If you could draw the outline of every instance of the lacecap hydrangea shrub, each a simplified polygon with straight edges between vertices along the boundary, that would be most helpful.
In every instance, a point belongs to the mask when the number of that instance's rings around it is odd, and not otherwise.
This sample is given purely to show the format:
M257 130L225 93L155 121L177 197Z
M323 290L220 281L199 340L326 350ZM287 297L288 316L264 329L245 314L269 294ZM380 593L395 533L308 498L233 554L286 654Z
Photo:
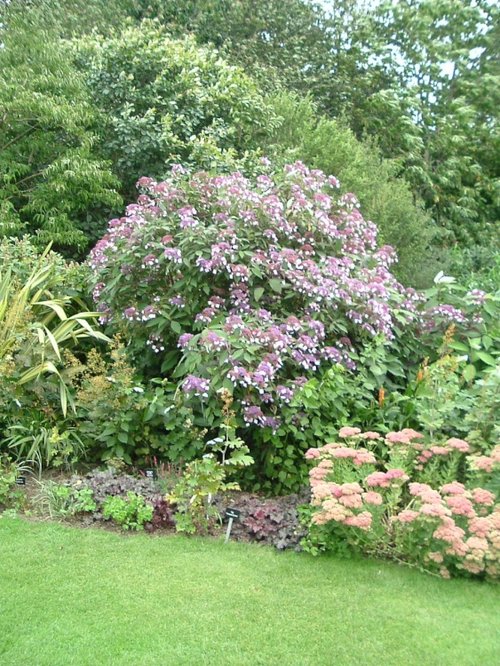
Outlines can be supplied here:
M490 456L471 455L468 441L452 437L440 444L426 442L424 436L412 429L391 432L383 436L376 432L362 432L359 428L345 427L339 431L340 441L309 449L305 457L315 464L310 471L310 482L312 494L309 533L305 546L314 553L323 549L388 557L409 563L445 577L464 574L498 578L500 574L500 508L497 495L486 487L497 487L500 474L500 446L495 447Z
M107 233L90 254L95 302L105 324L125 332L135 365L147 376L169 378L178 403L191 405L195 423L212 431L220 424L220 403L216 394L223 386L232 392L241 434L250 442L256 429L274 432L288 425L279 419L283 405L290 404L296 392L317 372L337 363L354 372L359 351L375 339L392 340L395 326L410 323L420 297L414 290L403 287L390 272L396 257L392 247L378 246L376 224L363 218L354 194L340 194L338 180L318 170L310 170L300 162L286 166L282 172L274 174L269 161L263 157L261 174L252 182L240 173L216 176L190 172L176 165L163 183L144 177L137 182L142 191L136 203L128 206L124 217L110 221Z

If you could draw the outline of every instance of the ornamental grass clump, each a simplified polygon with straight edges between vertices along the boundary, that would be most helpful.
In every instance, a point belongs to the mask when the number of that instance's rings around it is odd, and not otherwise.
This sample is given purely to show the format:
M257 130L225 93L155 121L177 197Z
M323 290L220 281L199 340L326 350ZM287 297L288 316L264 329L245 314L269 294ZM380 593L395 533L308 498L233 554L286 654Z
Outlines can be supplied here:
M282 426L281 412L311 375L334 363L355 371L355 354L374 338L392 340L395 326L410 322L420 297L413 290L404 288L390 272L396 255L392 247L378 245L376 224L363 218L354 194L340 194L338 180L298 163L287 165L281 173L273 173L269 160L262 159L262 172L252 182L240 173L216 176L189 172L177 165L163 183L144 177L137 182L143 192L122 218L111 220L108 231L91 253L95 300L104 323L126 332L135 365L148 376L168 375L184 402L193 405L197 421L215 430L222 421L215 393L223 387L232 392L239 427L276 430Z
M422 434L410 429L390 433L383 437L377 433L363 432L358 428L345 427L338 432L344 443L333 443L306 451L306 458L314 462L310 475L312 497L306 548L315 553L322 549L389 557L415 565L446 578L463 573L497 579L500 574L500 506L494 492L475 485L473 476L463 471L468 468L490 474L490 479L500 472L500 447L495 448L487 465L482 457L469 455L469 444L464 440L451 438L441 445L424 443ZM462 473L463 483L453 477Z

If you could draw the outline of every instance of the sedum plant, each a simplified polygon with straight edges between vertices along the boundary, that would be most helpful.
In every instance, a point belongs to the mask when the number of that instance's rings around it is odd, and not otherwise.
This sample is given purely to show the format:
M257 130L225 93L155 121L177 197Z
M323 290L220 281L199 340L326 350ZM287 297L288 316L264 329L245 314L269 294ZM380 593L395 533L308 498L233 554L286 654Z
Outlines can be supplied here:
M310 471L311 505L309 516L309 534L304 546L314 553L327 549L347 553L355 552L392 558L448 578L452 575L476 575L492 578L500 577L500 510L497 491L500 468L500 446L495 447L490 456L471 455L468 441L452 437L444 442L427 441L422 434L412 429L390 432L384 436L372 431L362 432L360 428L344 427L339 432L339 440L308 451L305 456L314 464Z

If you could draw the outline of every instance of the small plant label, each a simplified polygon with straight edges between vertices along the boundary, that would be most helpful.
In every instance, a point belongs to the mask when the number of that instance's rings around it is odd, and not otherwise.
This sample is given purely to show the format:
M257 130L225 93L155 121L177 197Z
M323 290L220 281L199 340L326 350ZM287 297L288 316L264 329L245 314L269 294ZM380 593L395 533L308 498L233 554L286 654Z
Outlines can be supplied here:
M225 514L226 518L228 518L228 524L225 539L226 544L229 540L234 519L235 520L239 520L241 512L237 509L231 508L227 508Z
M20 486L22 486L26 485L26 477L24 476L19 476L16 480L16 484Z
M146 478L155 479L157 479L157 474L156 470L152 469L147 469L146 468L145 473Z
M239 520L241 512L240 510L232 508L227 508L225 514L226 518L234 520Z

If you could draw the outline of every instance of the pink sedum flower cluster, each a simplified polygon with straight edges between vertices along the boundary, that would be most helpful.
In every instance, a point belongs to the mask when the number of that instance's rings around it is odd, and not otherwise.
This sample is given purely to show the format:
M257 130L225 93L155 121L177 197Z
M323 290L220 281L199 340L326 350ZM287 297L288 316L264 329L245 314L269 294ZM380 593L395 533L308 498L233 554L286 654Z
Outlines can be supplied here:
M314 465L310 471L312 517L310 535L319 534L320 543L344 543L365 553L391 555L420 565L446 578L460 572L497 578L500 574L500 507L494 492L482 487L470 487L454 479L435 485L422 481L428 471L420 462L421 453L431 451L430 459L440 462L449 458L453 464L445 469L449 472L457 469L456 461L466 462L466 456L472 469L492 471L497 463L500 447L496 447L490 456L467 456L471 448L465 440L450 438L441 445L424 444L422 434L410 429L389 433L384 437L375 433L363 433L359 428L343 427L338 434L349 444L333 443L309 450L305 456ZM384 464L365 445L377 447L381 440L389 450L389 458ZM434 467L437 480L442 475L442 467ZM403 462L404 468L393 466L395 459Z

